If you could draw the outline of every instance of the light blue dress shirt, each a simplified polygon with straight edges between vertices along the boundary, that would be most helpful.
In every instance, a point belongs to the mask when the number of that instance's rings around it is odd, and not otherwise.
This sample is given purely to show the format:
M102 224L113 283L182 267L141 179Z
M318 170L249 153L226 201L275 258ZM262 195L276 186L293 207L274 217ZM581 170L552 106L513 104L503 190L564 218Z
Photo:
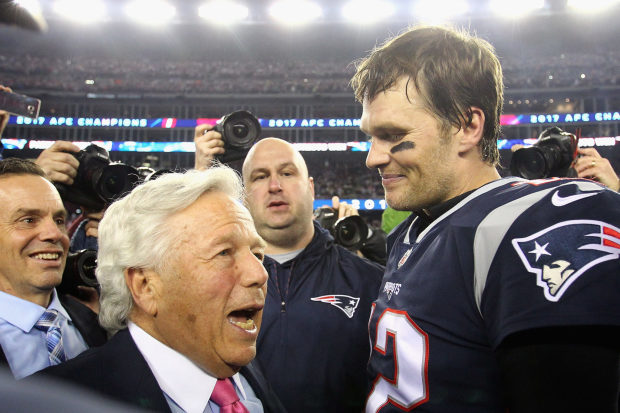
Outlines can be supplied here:
M13 374L16 379L20 379L36 372L50 365L46 343L46 333L34 327L46 308L4 292L0 291L0 344ZM58 310L64 350L67 359L73 358L88 348L87 344L73 323L70 317L59 301L55 290L53 290L51 303L47 308Z

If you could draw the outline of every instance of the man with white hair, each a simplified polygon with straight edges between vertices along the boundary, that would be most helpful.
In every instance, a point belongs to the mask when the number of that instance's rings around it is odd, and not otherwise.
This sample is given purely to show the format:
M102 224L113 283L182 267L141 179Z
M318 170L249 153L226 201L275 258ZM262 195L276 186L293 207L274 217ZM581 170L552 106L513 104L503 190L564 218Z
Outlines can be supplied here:
M360 257L336 243L330 233L313 219L314 181L301 154L292 144L277 138L264 138L252 146L243 163L242 174L246 192L246 203L254 221L257 231L266 242L264 265L269 275L263 328L258 339L258 360L274 390L286 408L294 413L357 413L362 410L367 389L366 366L371 349L367 334L372 302L379 292L384 267ZM215 155L223 153L222 135L206 124L195 129L196 155L196 169L207 168ZM348 216L354 211L350 205L339 203L339 217ZM304 374L289 374L293 371Z
M265 243L257 234L250 213L241 205L242 189L238 174L226 167L217 167L204 172L171 173L137 187L128 195L110 206L100 224L97 277L101 287L100 323L109 330L119 330L107 344L64 365L48 369L46 373L68 379L117 399L155 411L189 412L278 412L283 410L261 374L251 363L256 353L256 345L265 299L267 275L262 265Z

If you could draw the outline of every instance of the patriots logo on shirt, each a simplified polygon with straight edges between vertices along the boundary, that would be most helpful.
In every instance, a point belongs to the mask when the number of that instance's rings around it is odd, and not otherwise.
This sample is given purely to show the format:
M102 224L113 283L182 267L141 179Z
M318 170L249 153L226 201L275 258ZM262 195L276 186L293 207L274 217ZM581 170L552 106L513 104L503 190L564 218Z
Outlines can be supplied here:
M312 301L324 302L332 305L340 309L346 314L348 318L352 318L359 303L360 298L353 297L346 295L326 295L323 296L311 298Z
M405 252L399 261L397 265L397 268L400 268L407 260L412 252L413 248L414 247L412 247Z
M589 269L603 262L620 258L620 229L604 222L591 220L573 220L559 223L524 238L513 239L512 244L527 270L536 275L536 284L543 288L546 300L557 302L572 284Z

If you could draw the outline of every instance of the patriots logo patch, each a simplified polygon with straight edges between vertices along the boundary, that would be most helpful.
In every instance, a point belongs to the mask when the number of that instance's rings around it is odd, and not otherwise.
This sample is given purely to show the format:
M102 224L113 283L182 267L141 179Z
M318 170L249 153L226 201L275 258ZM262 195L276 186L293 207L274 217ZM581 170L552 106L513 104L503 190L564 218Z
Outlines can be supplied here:
M513 239L512 244L527 270L536 275L536 284L542 288L546 299L553 302L557 302L572 284L589 269L603 262L620 258L620 229L604 222L591 220L573 220L559 223L524 238Z
M397 265L398 270L407 260L412 252L413 248L414 247L412 247L405 252L399 261Z
M312 301L324 302L332 305L340 309L346 314L348 318L352 318L359 303L360 298L353 297L346 295L326 295L323 296L311 298Z

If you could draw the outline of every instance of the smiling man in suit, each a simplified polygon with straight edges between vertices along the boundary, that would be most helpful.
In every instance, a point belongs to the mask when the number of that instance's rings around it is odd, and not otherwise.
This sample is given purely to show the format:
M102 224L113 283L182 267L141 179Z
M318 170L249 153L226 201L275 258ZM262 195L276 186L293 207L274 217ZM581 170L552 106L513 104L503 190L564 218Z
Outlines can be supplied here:
M42 169L34 163L23 159L10 158L0 161L0 252L0 365L8 365L15 378L20 379L44 368L76 356L91 346L102 345L106 340L106 332L99 326L95 313L72 297L58 295L55 288L61 281L68 251L69 240L65 223L66 212L59 194Z
M101 285L101 324L111 330L119 330L107 344L65 364L47 369L44 373L66 378L117 399L155 411L189 412L279 412L283 410L259 371L251 363L256 353L256 341L260 327L265 298L267 275L262 265L265 243L256 232L249 212L241 205L242 189L238 175L228 167L217 167L204 172L171 173L137 187L128 195L110 206L100 224L97 277ZM229 401L222 400L222 393L232 397Z

